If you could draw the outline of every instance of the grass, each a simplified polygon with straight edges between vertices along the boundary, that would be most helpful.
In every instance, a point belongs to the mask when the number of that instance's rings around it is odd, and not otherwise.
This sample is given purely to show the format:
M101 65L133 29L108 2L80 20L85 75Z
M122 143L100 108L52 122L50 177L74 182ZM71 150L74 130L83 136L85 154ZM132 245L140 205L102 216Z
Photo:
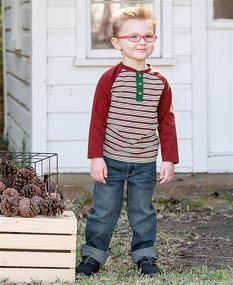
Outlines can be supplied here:
M159 265L165 271L162 275L147 279L138 277L136 265L132 263L129 250L131 238L131 230L128 223L125 209L123 207L118 223L114 232L110 246L110 255L101 271L93 278L88 278L84 276L79 276L75 284L91 284L106 284L113 285L128 284L137 285L141 284L168 285L190 285L195 284L202 285L212 285L216 284L229 285L233 284L233 268L222 268L216 269L205 266L198 266L190 268L175 268L174 261L179 252L180 241L180 237L165 231L160 231L158 237L157 246L160 253ZM78 220L78 239L77 248L79 249L84 242L84 234L86 219L80 218ZM74 210L78 217L79 211L79 205L75 205ZM79 251L77 253L77 263L80 259ZM69 283L60 283L64 285Z
M87 277L80 277L75 283L63 282L58 280L52 284L67 285L101 285L142 285L146 284L155 285L233 285L233 269L228 268L224 269L210 269L204 266L191 269L184 272L177 272L166 269L164 273L160 276L151 278L142 278L137 275L134 266L130 265L119 266L120 264L114 266L113 271L109 269L114 265L108 264L97 276L89 278ZM9 283L3 280L0 284L5 285L13 285L13 283ZM44 283L38 282L33 282L33 281L29 284L34 285L41 285Z
M123 208L117 225L113 235L109 250L109 256L105 264L99 273L94 277L79 276L77 280L73 283L66 282L59 280L51 284L68 285L92 285L96 284L111 285L142 285L146 284L161 285L233 285L233 268L228 267L222 268L210 268L206 266L178 265L177 260L181 261L180 264L184 264L181 253L184 252L184 246L193 242L196 238L195 233L189 232L184 229L185 235L178 232L172 233L166 230L160 229L158 234L157 247L160 253L160 256L158 264L164 271L162 275L151 278L141 278L138 274L136 265L132 263L130 255L131 228L128 224L124 201ZM84 237L86 219L82 217L81 212L82 207L89 206L91 202L86 200L75 204L72 209L76 213L78 226L77 251L77 264L80 260L80 247L85 242ZM178 214L170 212L168 216L172 219L174 214L174 221ZM42 285L42 282L31 282L32 285ZM13 285L3 280L0 284L7 285Z

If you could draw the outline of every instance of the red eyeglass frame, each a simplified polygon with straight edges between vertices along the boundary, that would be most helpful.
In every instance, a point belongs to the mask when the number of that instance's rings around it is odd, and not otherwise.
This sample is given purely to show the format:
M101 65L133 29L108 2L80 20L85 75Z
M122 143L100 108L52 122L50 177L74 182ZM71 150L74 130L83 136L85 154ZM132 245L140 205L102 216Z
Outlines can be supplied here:
M127 39L131 42L138 42L143 38L145 42L155 42L158 37L156 36L158 35L153 34L154 38L154 41L147 41L146 39L146 35L136 34L127 34L129 35L119 36L118 35L117 39ZM133 41L129 40L129 36L133 36L131 35L136 35L140 36L139 40L137 41Z

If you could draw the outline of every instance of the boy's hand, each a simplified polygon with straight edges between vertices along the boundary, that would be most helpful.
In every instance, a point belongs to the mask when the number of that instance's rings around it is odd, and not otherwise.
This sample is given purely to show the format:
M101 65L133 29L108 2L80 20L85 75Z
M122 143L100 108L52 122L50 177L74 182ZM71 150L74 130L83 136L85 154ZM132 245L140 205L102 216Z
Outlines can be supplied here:
M107 167L105 162L103 158L93 158L91 162L91 166L90 168L91 172L91 176L95 181L100 182L106 184L106 182L105 178L107 178Z
M165 161L163 162L162 163L160 174L160 184L166 183L170 181L170 179L171 181L174 175L174 166L173 162L172 162Z

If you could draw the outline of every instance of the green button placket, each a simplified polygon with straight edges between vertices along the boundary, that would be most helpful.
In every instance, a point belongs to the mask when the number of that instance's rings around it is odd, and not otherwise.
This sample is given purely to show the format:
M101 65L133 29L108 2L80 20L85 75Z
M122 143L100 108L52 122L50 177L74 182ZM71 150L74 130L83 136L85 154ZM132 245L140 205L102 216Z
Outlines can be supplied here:
M143 100L143 85L144 87L143 80L143 73L137 72L136 75L136 101L138 101L142 102Z

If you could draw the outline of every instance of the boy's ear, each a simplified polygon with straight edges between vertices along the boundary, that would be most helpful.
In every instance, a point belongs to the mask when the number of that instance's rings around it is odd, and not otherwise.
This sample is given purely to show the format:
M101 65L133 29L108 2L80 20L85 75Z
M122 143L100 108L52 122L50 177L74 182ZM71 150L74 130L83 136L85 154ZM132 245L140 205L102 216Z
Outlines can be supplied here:
M111 40L111 42L114 48L118 50L121 50L121 46L118 39L113 37Z

